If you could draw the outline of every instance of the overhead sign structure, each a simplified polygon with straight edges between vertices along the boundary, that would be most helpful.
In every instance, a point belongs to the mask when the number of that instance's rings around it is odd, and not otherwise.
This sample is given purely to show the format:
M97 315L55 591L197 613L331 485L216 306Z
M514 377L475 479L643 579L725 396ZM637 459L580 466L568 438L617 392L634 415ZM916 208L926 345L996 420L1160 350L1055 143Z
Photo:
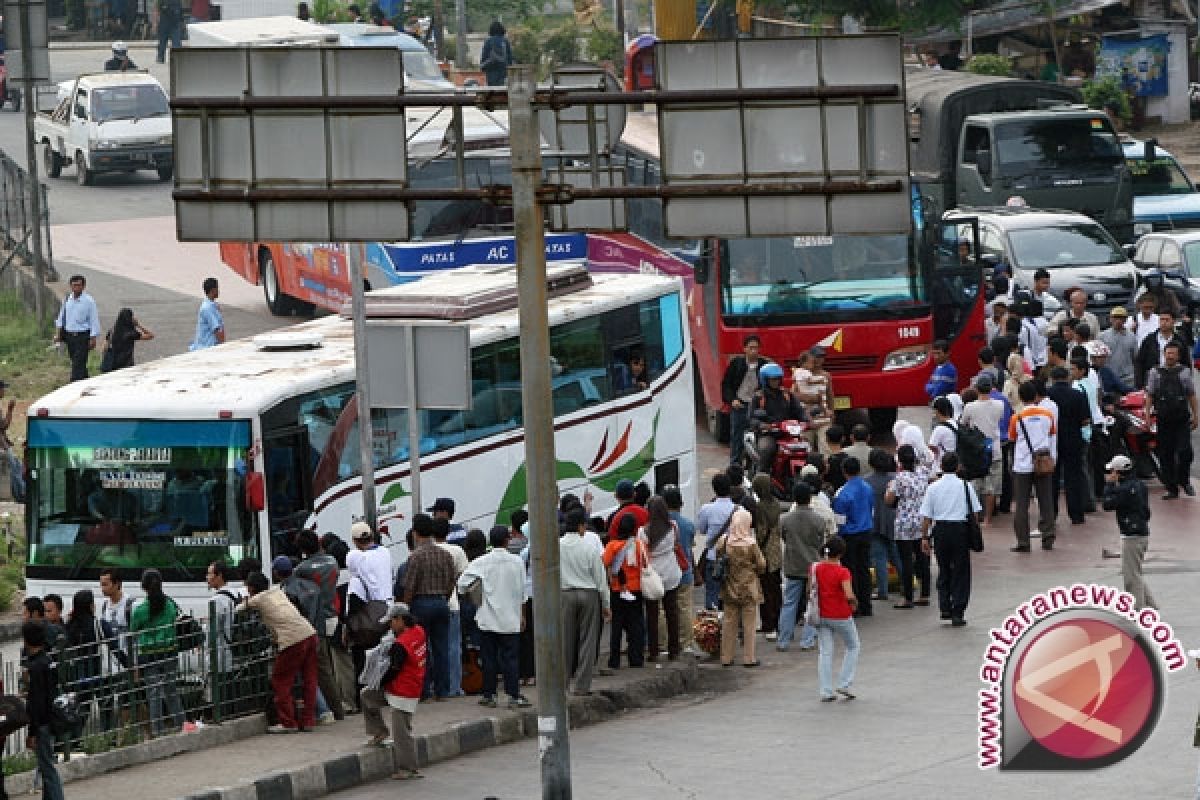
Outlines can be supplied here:
M3 7L4 19L4 34L6 51L4 55L8 83L12 86L24 85L27 66L24 50L26 34L24 28L28 25L28 44L31 60L28 66L31 82L35 85L50 83L51 77L48 54L48 21L46 0L6 0Z
M664 220L667 237L809 235L908 232L911 224L908 189L908 147L904 134L903 65L900 39L892 34L834 37L657 43L656 50L657 87L661 91L741 90L758 94L759 99L668 104L658 111L664 185L673 187L726 184L729 191L709 191L698 197L665 196ZM770 195L771 187L787 184L794 189ZM769 100L772 92L789 96Z
M220 201L176 199L178 238L182 241L356 241L378 239L384 230L390 239L407 239L409 223L407 202L389 198L389 191L405 189L407 172L404 110L367 102L356 107L355 100L393 99L404 92L402 53L394 48L283 47L231 48L184 48L173 51L171 63L173 100L184 102L174 110L177 190L209 190Z

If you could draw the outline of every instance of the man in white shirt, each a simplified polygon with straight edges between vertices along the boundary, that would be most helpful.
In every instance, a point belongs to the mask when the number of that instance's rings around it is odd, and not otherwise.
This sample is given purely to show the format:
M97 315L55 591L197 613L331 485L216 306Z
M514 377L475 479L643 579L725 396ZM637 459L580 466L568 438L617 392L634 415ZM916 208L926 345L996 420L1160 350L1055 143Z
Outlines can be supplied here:
M992 460L987 475L973 480L972 484L975 490L983 499L984 515L984 526L990 525L996 503L996 497L1000 494L1002 475L1002 449L999 434L999 426L1005 412L1004 402L990 396L993 384L989 376L982 375L977 379L975 388L964 391L973 391L976 397L965 405L958 424L978 429L991 443Z
M919 510L922 518L921 544L924 554L936 554L939 570L937 586L941 619L950 621L953 627L966 626L965 611L968 606L971 586L970 551L967 524L968 516L980 512L979 500L973 489L956 474L959 466L958 456L951 451L941 458L942 476L928 487Z
M1088 325L1093 334L1097 333L1100 329L1098 320L1094 314L1086 310L1087 296L1086 292L1079 288L1073 288L1065 298L1069 306L1056 313L1049 323L1051 328L1056 330L1059 335L1064 335L1063 328L1069 318Z
M1156 311L1156 300L1153 295L1148 292L1142 292L1137 301L1138 311L1132 323L1134 332L1137 338L1137 344L1139 348L1145 338L1159 330L1159 320Z
M87 363L88 353L95 349L100 330L97 308L94 299L85 292L86 280L82 275L73 275L69 282L71 290L64 299L55 323L56 327L55 342L65 344L71 363L71 382L88 378Z
M933 402L934 423L929 439L929 447L938 462L944 454L956 452L957 442L957 423L954 419L954 409L949 399L945 397L939 397Z
M1030 553L1029 501L1031 493L1036 490L1039 512L1039 527L1043 549L1052 549L1055 538L1055 529L1053 495L1053 474L1035 475L1035 453L1042 449L1049 449L1053 454L1057 420L1057 405L1053 410L1037 402L1037 390L1033 381L1022 383L1018 390L1023 407L1014 412L1009 424L1009 438L1013 443L1012 481L1013 485L1014 527L1017 543L1012 552ZM1045 402L1054 403L1046 397Z
M373 533L368 523L359 521L351 525L351 536L355 549L347 553L346 564L351 576L348 593L359 598L364 602L376 600L390 602L392 598L392 565L391 556L388 550L375 542Z
M525 570L522 558L507 551L508 529L497 527L492 530L490 537L491 550L469 564L458 580L457 587L460 592L468 593L478 590L483 598L475 618L481 634L481 653L483 661L483 696L479 704L495 708L499 672L503 672L506 692L509 696L509 708L526 708L532 704L520 693L518 669L519 638L524 625L523 613Z
M462 685L462 639L459 598L457 592L452 592L448 598L449 620L447 636L447 666L449 677L450 697L463 696ZM456 580L468 566L469 560L463 548L457 544L447 543L452 527L448 517L440 517L435 515L433 521L433 533L436 546L451 555L454 560L454 576Z
M603 621L611 619L609 587L602 558L587 540L587 513L578 507L568 512L565 522L566 531L560 539L561 610L563 622L563 639L566 655L565 664L573 686L573 695L590 695L590 683Z

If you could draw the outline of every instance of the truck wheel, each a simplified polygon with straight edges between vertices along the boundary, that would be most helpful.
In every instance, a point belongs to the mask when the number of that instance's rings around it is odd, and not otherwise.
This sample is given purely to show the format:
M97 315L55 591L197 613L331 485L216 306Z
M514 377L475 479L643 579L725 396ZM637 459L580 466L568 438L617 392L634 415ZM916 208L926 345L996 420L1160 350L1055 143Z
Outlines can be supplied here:
M157 173L160 181L166 182L171 180L173 176L173 165L157 168Z
M85 157L82 151L76 151L75 156L76 174L78 186L87 186L92 185L94 177L93 172L88 169Z
M264 249L260 255L260 274L266 303L270 312L277 316L289 316L294 310L294 300L281 292L276 268L269 250Z
M44 169L48 177L57 178L61 175L62 165L62 157L56 152L55 152L49 142L44 142Z

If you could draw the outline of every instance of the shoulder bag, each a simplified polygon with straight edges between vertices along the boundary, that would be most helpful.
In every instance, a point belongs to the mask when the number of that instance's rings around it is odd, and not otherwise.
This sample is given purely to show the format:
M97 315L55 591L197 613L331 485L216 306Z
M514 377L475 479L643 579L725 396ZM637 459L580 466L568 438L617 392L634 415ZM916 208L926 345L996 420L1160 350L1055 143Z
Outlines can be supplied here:
M705 586L705 576L708 570L708 565L710 560L708 554L709 548L706 544L702 551L701 556L696 565L694 576L694 583L696 587ZM727 532L731 522L733 513L738 509L735 507L715 537L714 542Z
M1045 477L1053 474L1055 469L1055 460L1049 448L1039 448L1035 450L1022 417L1018 416L1017 419L1032 457L1034 474L1039 477Z
M806 607L804 613L803 621L806 626L815 628L820 625L821 620L819 608L819 598L816 568L817 564L814 562L810 567L808 586L808 594Z
M963 481L965 499L967 512L965 522L969 549L973 552L979 553L984 551L984 541L981 527L977 517L972 511L970 490L967 481Z
M639 561L641 592L644 599L652 602L662 599L665 594L665 588L661 578L650 562L645 545L639 541L637 548L637 557Z

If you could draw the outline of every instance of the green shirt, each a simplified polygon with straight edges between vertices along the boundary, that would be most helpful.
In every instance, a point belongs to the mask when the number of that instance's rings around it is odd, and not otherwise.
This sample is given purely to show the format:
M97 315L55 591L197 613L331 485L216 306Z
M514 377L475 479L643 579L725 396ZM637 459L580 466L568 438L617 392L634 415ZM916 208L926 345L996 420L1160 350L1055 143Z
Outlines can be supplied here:
M167 598L165 606L157 616L151 616L149 603L146 599L136 605L131 613L130 631L137 634L137 654L142 655L170 652L176 649L175 621L178 614L178 608L172 599Z

